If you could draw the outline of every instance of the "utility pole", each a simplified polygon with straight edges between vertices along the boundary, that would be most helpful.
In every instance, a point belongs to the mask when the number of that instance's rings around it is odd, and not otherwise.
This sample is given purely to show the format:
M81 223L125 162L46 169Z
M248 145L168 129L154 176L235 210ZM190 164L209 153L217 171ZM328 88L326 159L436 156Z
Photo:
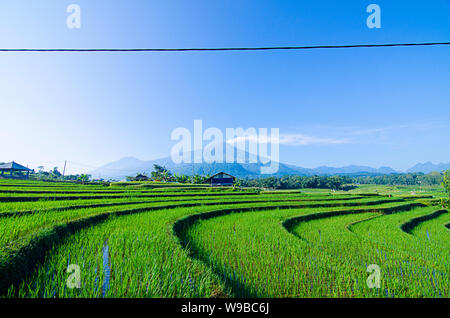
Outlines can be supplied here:
M65 160L63 172L62 179L64 180L65 173L67 160Z

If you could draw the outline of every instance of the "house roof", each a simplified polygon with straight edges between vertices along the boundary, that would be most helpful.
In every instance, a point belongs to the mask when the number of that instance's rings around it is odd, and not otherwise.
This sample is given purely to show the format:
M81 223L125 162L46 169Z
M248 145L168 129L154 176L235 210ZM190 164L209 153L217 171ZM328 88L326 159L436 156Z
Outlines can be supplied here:
M1 164L0 165L0 170L9 170L24 171L30 171L32 170L24 166L14 162L13 160L12 162Z
M212 179L216 176L220 174L223 174L228 176L232 178L233 180L237 178L227 173L223 172L219 172L206 179L205 182L206 182L210 181Z

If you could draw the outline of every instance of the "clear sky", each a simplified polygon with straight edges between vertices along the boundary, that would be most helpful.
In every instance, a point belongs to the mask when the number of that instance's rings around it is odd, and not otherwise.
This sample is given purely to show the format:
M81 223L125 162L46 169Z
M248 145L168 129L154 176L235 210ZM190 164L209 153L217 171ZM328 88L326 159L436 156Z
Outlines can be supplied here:
M62 167L65 158L69 161L68 172L80 172L130 155L145 160L168 156L174 143L170 138L171 131L179 126L193 130L193 121L201 118L205 127L279 128L284 141L280 149L280 161L306 167L359 164L377 167L385 165L401 170L423 161L450 162L450 47L429 47L296 51L159 53L0 53L0 161L14 161L31 166ZM450 41L450 0L423 1L381 0L362 1L206 0L123 1L89 0L52 1L0 0L0 48L92 48L267 46ZM382 29L368 29L366 7L372 2L381 6ZM72 2L81 6L81 29L68 29L66 8Z

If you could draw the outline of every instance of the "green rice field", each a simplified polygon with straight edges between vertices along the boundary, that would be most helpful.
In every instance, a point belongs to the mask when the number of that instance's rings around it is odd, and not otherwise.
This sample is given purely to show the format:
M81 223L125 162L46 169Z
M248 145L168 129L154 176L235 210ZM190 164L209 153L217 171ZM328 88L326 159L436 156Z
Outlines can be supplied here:
M148 182L128 182L105 184L78 184L63 182L0 180L0 298L61 298L84 297L142 298L152 297L189 298L232 297L305 298L314 297L359 298L412 297L449 298L450 250L450 214L438 203L444 192L438 188L409 188L365 185L349 192L324 190L264 191L253 189L216 188L200 185ZM379 284L374 287L367 282L372 278L371 265L377 265ZM78 286L70 285L73 265L79 269Z

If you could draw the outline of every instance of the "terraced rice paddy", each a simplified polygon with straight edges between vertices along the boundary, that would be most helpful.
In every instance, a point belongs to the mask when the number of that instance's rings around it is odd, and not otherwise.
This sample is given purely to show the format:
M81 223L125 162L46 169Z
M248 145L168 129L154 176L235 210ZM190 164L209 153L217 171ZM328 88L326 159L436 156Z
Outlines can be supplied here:
M0 292L2 297L434 297L448 298L449 294L449 213L438 206L426 206L414 195L405 196L373 193L335 194L324 191L306 194L299 191L267 192L164 183L120 183L109 186L0 180ZM369 288L367 268L371 263L380 267L380 287ZM71 263L80 267L80 288L70 288L67 283L70 274L66 271Z

